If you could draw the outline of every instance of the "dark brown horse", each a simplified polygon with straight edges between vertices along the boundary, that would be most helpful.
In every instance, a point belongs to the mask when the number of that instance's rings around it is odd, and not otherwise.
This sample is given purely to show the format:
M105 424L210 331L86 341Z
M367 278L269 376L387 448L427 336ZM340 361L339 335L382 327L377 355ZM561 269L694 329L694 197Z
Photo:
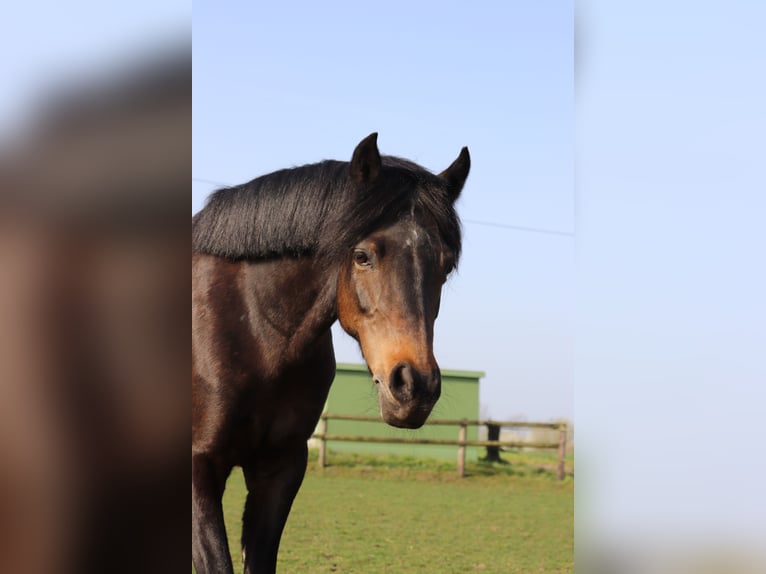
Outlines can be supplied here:
M413 429L423 425L440 394L440 372L432 351L433 327L439 308L442 285L457 262L461 248L459 222L453 206L469 173L470 161L467 149L439 176L407 160L380 155L374 133L358 144L350 162L328 161L269 174L242 185L217 191L193 220L192 284L193 311L192 348L192 477L193 561L199 574L232 572L220 499L232 467L242 466L248 491L243 520L242 548L246 573L274 573L280 536L306 468L307 442L317 424L336 370L330 328L336 319L359 343L378 390L381 415L389 425Z

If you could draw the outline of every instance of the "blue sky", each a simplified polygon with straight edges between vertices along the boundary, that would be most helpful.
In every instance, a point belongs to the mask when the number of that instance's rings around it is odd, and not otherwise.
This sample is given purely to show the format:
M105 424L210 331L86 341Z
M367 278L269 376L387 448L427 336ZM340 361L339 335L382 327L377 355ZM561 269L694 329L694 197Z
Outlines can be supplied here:
M348 159L358 140L377 130L381 151L415 160L433 171L443 170L466 144L472 153L472 171L458 207L464 222L464 254L459 272L447 286L436 332L436 356L443 368L485 371L480 397L485 415L501 418L525 416L532 420L573 416L573 278L574 232L573 153L574 98L573 87L573 10L571 2L475 4L394 1L372 10L362 3L320 2L243 3L223 9L211 2L195 5L194 27L193 211L215 186L202 180L236 184L276 169L326 159ZM355 342L335 328L336 353L340 361L358 362L362 359ZM486 225L491 223L563 232L551 234Z

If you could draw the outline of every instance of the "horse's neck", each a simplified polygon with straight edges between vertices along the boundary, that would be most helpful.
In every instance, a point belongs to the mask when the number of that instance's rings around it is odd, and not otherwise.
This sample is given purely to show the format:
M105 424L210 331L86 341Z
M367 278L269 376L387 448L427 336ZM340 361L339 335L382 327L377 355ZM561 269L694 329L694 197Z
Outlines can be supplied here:
M257 337L281 338L287 354L301 353L329 330L336 317L337 270L316 264L309 259L283 259L243 264L242 288L252 327Z

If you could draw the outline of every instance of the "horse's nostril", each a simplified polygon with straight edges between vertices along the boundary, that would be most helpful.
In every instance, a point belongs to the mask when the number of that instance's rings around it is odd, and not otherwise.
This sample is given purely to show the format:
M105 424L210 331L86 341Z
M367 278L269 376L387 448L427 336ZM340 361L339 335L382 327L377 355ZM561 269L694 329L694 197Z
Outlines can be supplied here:
M413 368L407 363L401 363L392 370L389 385L392 393L400 400L405 400L410 398L414 395L417 382L417 374Z

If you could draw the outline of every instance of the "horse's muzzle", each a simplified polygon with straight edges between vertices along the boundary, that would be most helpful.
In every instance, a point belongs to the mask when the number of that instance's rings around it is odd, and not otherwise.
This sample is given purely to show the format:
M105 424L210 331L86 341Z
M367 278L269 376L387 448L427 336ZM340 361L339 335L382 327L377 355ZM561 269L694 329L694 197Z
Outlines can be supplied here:
M441 376L438 368L425 372L416 369L408 363L400 362L392 370L385 381L375 376L375 381L379 388L379 404L382 418L387 424L402 428L419 428L425 423L440 395L441 389Z

